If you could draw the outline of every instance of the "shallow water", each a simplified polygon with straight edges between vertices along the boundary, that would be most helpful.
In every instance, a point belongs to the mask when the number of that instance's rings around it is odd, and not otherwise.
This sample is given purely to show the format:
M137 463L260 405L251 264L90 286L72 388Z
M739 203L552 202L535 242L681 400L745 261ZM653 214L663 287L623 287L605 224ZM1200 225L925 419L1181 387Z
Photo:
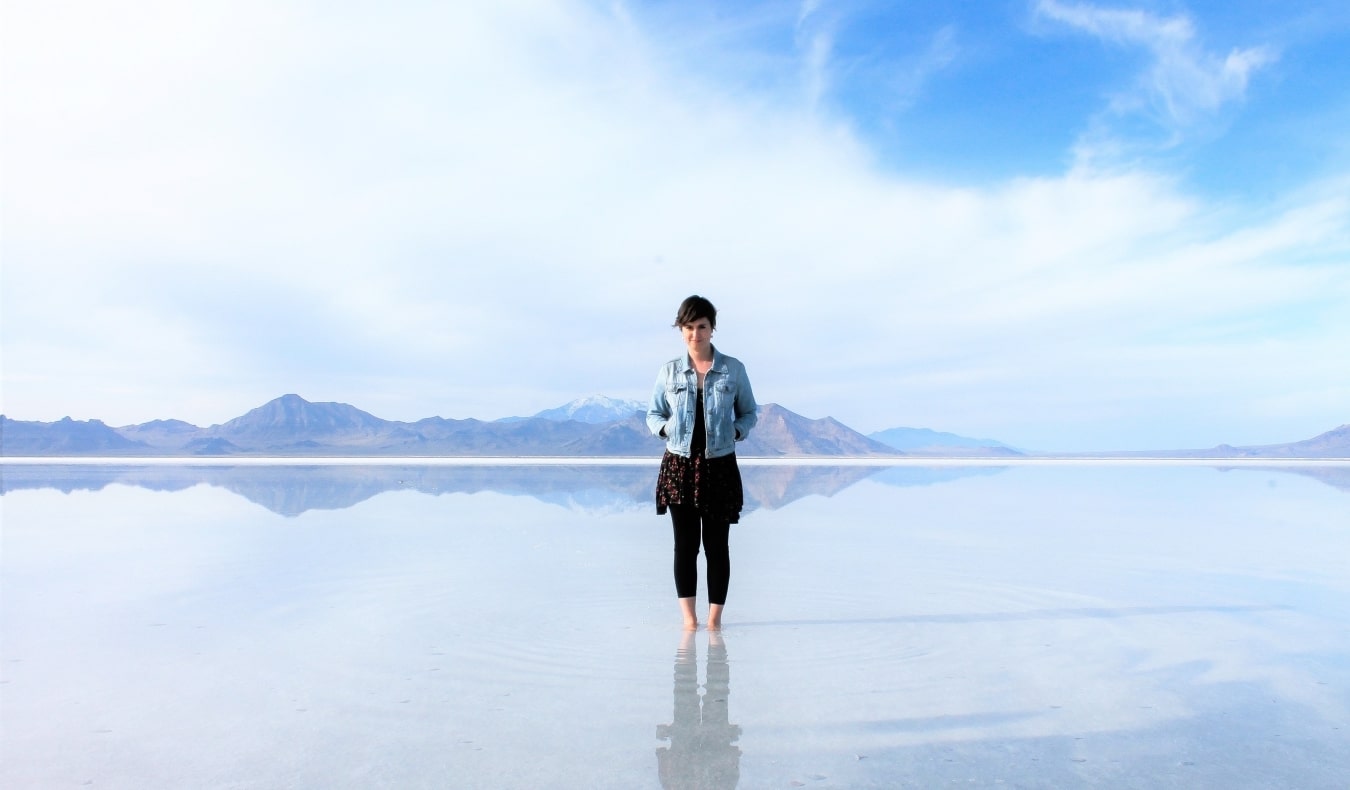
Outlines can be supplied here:
M1178 466L914 468L746 467L749 510L732 532L733 587L723 635L682 634L672 594L669 525L649 504L654 467L4 467L0 553L0 787L934 787L1343 788L1350 773L1350 486L1346 467L1230 470Z

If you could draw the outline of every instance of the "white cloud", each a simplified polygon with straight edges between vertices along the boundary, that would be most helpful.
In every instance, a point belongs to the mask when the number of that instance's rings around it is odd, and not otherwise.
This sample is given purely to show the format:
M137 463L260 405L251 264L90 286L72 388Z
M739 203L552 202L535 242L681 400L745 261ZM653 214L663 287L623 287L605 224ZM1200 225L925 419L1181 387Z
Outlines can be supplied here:
M1163 130L1168 144L1177 142L1195 127L1213 117L1224 106L1244 99L1251 74L1278 59L1275 50L1267 45L1233 49L1224 56L1205 49L1189 16L1164 17L1140 10L1065 3L1054 0L1037 0L1035 9L1040 16L1121 46L1142 48L1148 55L1148 62L1133 85L1112 97L1108 114L1118 117L1140 115L1149 118ZM1097 136L1106 135L1107 139L1095 139L1090 147L1104 154L1122 144L1106 130L1097 130Z

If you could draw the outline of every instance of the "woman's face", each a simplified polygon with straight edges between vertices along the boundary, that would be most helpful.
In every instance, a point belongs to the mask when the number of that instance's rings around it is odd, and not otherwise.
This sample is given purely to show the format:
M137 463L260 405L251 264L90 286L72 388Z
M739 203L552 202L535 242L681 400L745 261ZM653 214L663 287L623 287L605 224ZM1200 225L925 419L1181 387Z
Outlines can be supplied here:
M704 357L710 346L710 342L713 331L710 322L707 318L699 318L692 322L681 325L682 335L690 352Z

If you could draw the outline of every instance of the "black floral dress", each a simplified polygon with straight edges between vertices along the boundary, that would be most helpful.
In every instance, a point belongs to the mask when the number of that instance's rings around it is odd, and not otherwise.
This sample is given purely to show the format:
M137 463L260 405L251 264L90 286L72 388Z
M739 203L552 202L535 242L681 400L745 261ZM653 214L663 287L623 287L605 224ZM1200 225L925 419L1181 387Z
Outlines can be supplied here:
M665 514L670 505L692 506L706 519L732 524L738 523L744 500L741 476L734 453L715 458L705 458L706 430L704 423L703 390L699 388L693 435L688 458L666 450L662 460L656 487L657 514Z

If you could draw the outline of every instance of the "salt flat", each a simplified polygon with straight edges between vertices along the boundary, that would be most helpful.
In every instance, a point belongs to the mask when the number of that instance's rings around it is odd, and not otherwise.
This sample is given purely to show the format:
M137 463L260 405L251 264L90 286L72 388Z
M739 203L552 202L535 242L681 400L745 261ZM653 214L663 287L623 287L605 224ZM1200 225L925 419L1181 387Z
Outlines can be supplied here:
M79 469L51 465L51 484L6 490L0 594L1 785L7 787L938 787L1341 788L1350 772L1350 535L1343 467L1199 466L1179 463L898 465L846 473L746 469L761 494L732 535L733 585L722 635L681 633L669 578L670 528L646 502L642 468L576 475L505 467L456 488L482 461L437 471L412 458L396 471L367 463L327 477L285 459L232 488L234 478L106 478L95 487L60 486ZM364 500L334 490L392 476L423 481L424 489L374 487Z

